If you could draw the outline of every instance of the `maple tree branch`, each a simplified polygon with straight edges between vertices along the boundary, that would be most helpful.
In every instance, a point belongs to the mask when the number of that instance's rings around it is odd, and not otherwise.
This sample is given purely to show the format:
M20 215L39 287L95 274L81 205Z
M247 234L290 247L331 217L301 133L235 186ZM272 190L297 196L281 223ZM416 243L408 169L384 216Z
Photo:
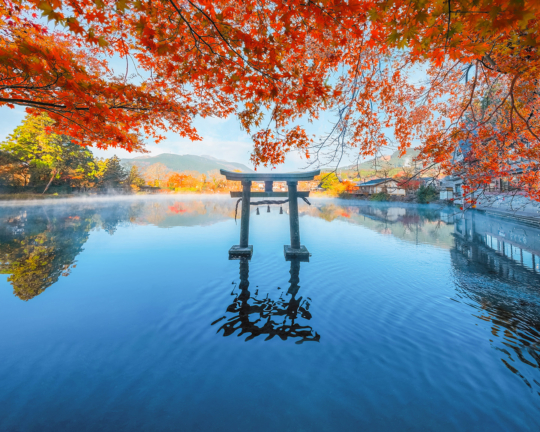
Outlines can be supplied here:
M206 46L207 46L211 53L221 58L222 56L216 53L213 49L192 27L190 22L184 17L180 8L175 4L174 0L168 0L169 2L177 12L182 20L185 22L196 43L196 48L200 54L204 54L200 50L197 45L197 39L201 42Z
M27 106L31 106L35 105L45 107L53 108L66 109L68 106L36 101L26 99L12 98L0 98L0 102L10 103L18 105ZM81 110L88 110L88 108L74 108Z
M477 127L480 126L487 124L493 117L498 111L500 107L502 107L508 98L508 97L512 95L513 93L514 86L519 76L519 74L520 73L516 74L511 83L509 91L500 104L496 107L488 118L484 121L480 123Z
M471 106L473 99L476 87L478 80L478 66L476 66L475 69L475 76L471 91L469 100L465 107L464 107L460 116L459 117L458 121L462 118L467 109ZM474 113L474 109L470 108L473 116L473 119L476 123L476 119Z
M36 105L40 107L55 109L60 109L70 113L71 110L80 111L87 111L91 108L87 107L74 107L70 108L67 106L53 103L36 101L26 99L12 98L0 98L0 102L11 103L17 105L33 107ZM149 111L152 109L148 107L139 107L127 105L116 105L112 104L107 107L110 109L119 109L131 111Z
M49 89L58 84L59 80L63 75L62 73L56 73L56 77L54 81L48 84L40 86L16 85L0 85L0 90L20 90L18 89L25 90L45 90ZM27 75L23 82L27 82L31 80L32 76ZM1 79L0 82L8 80L6 79Z
M233 52L238 58L247 63L255 70L273 81L279 81L274 78L261 70L255 66L252 62L247 59L244 59L242 55L238 53L225 37L220 30L213 19L202 9L195 5L191 0L187 0L189 4L190 4L201 13L205 16L215 29L223 41Z
M512 106L513 108L521 119L524 121L528 131L538 140L540 140L540 139L534 132L530 126L529 121L524 118L515 105L514 99L512 94Z

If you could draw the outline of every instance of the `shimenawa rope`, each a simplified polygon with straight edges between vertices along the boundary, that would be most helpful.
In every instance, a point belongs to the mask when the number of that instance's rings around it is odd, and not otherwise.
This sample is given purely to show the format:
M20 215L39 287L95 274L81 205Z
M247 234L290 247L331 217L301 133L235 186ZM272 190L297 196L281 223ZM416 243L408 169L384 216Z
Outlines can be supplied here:
M289 199L281 201L266 200L254 202L250 202L250 205L259 205L282 204L286 203L290 200ZM236 224L237 216L237 212L239 203L242 201L242 198L239 198L236 204L235 211L235 222ZM311 205L311 203L304 197L300 197L309 205Z

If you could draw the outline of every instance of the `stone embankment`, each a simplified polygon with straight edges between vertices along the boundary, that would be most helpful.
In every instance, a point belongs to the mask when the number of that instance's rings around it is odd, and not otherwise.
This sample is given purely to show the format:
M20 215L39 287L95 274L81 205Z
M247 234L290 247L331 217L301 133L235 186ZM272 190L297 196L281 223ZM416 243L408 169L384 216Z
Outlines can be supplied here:
M540 224L540 203L532 200L519 193L501 193L497 194L485 194L480 197L477 202L476 209L503 217L509 217L526 222Z

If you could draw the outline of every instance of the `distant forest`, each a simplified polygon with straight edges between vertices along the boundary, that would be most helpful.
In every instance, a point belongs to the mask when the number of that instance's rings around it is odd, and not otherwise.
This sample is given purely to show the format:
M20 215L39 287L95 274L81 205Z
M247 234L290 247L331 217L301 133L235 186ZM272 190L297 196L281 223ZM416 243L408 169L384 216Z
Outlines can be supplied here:
M54 123L45 113L38 116L27 115L23 121L5 141L0 144L0 193L58 193L69 193L75 191L106 191L112 189L127 192L162 189L181 192L218 192L234 189L234 182L228 182L215 170L207 174L201 174L195 171L177 172L170 169L160 162L145 166L141 168L135 164L125 164L116 156L106 159L96 158L89 149L73 143L69 136L50 133L50 126Z
M50 128L53 122L45 113L37 116L27 115L23 121L5 141L0 144L0 194L29 193L49 194L60 193L113 191L123 193L137 192L141 190L202 193L223 193L240 188L239 183L227 181L219 172L219 168L235 171L252 171L244 165L220 160L207 156L163 154L155 156L121 160L116 156L107 159L97 158L87 148L73 143L70 137L51 133ZM373 178L394 177L409 188L417 189L420 182L409 180L420 172L413 161L416 153L413 149L400 159L398 153L369 161L357 166L346 167L337 174L333 172L323 173L312 182L300 185L301 189L314 190L338 197L355 190L358 183ZM198 167L202 172L186 168ZM255 191L261 185L253 183Z

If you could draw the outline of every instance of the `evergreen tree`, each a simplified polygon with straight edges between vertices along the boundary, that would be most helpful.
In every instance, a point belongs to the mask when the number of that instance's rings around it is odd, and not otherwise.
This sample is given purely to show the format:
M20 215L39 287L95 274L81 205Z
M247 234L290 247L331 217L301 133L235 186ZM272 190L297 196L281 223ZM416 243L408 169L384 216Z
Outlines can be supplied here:
M109 187L118 187L128 179L128 174L125 169L121 164L119 159L116 155L106 160L100 183L102 186Z
M145 181L142 177L138 168L136 165L133 165L130 170L127 177L126 182L126 184L135 186L140 187L145 185Z

